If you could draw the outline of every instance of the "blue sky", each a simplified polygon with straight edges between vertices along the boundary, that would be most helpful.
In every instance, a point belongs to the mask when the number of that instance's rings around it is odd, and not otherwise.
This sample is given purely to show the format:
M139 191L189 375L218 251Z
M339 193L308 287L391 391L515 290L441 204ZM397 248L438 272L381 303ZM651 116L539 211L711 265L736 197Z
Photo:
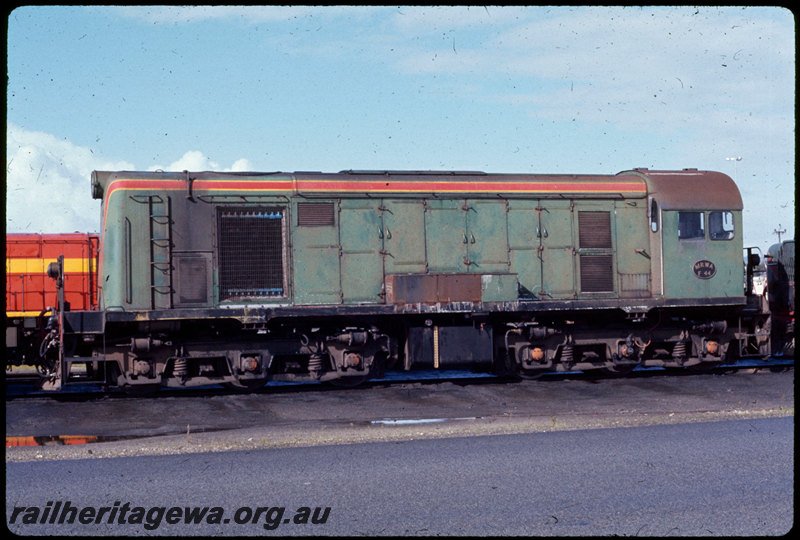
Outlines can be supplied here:
M795 26L792 12L779 8L743 7L590 8L582 7L96 7L25 7L10 12L8 21L7 152L7 232L98 231L101 202L90 199L89 176L92 170L238 170L449 169L531 173L613 173L636 167L667 169L691 167L723 171L736 179L744 199L745 244L765 248L778 239L773 232L780 224L783 238L794 238L795 190Z

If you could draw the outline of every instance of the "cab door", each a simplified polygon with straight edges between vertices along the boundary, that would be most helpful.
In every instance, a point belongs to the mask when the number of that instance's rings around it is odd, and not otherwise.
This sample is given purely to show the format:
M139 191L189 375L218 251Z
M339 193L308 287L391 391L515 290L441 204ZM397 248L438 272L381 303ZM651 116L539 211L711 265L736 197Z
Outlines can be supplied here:
M662 210L663 285L665 296L672 298L701 298L743 296L744 266L742 261L741 211Z

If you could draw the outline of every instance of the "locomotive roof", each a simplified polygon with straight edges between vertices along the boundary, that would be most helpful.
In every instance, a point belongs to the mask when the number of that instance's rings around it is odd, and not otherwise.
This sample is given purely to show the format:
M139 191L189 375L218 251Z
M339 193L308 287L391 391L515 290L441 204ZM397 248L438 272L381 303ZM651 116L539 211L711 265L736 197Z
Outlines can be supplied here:
M695 169L684 169L680 171L651 171L647 169L636 169L632 172L642 175L647 181L649 194L666 210L741 210L743 206L741 195L738 188L731 178L723 173L712 171L702 171Z
M671 171L649 171L643 168L611 175L567 174L493 174L477 171L343 171L336 173L308 172L146 172L128 171L110 172L96 171L91 175L94 198L108 197L115 189L138 190L186 190L193 193L208 192L271 192L284 195L289 194L319 196L358 196L377 194L391 196L432 196L436 194L461 195L472 197L520 196L541 197L643 198L650 194L657 197L663 208L685 208L700 203L705 208L718 203L728 209L741 208L741 197L733 182L725 174L695 170Z

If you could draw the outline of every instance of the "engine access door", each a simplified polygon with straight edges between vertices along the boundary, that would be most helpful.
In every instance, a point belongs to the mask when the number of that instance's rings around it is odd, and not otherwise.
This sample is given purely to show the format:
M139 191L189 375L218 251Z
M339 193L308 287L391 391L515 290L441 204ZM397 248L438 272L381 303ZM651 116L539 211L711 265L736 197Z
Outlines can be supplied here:
M540 245L539 250L540 256L542 285L539 296L545 298L573 298L576 292L573 220L573 203L568 200L542 200L537 208L538 216L538 226L536 230L536 235Z
M469 272L485 274L508 272L510 267L508 237L508 204L506 200L490 199L473 199L465 202L466 225L465 238L467 242L467 254L466 263Z
M465 230L464 201L455 199L429 199L427 203L427 210L425 214L425 236L428 271L432 273L464 273L468 271L468 265L467 248L469 240Z
M381 253L383 246L383 224L379 207L381 202L370 199L343 199L340 203L340 273L342 297L343 303L378 303L382 301L383 273L383 257Z

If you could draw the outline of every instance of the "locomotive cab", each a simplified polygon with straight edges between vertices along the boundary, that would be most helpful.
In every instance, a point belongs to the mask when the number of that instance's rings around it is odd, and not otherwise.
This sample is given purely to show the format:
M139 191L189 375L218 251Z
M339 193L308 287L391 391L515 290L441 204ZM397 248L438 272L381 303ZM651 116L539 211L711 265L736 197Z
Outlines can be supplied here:
M636 169L648 181L648 210L653 296L668 305L676 328L684 327L681 334L669 338L673 359L685 355L703 362L711 362L746 355L732 327L742 325L738 315L746 305L743 286L744 270L741 259L742 248L742 199L738 189L730 177L721 173L688 169L681 171L652 171Z
M651 252L657 255L653 258L652 271L655 284L654 293L671 299L702 299L704 304L739 302L743 296L741 255L742 251L742 201L738 189L729 177L720 173L696 173L690 169L682 173L646 171L650 195L649 215Z

